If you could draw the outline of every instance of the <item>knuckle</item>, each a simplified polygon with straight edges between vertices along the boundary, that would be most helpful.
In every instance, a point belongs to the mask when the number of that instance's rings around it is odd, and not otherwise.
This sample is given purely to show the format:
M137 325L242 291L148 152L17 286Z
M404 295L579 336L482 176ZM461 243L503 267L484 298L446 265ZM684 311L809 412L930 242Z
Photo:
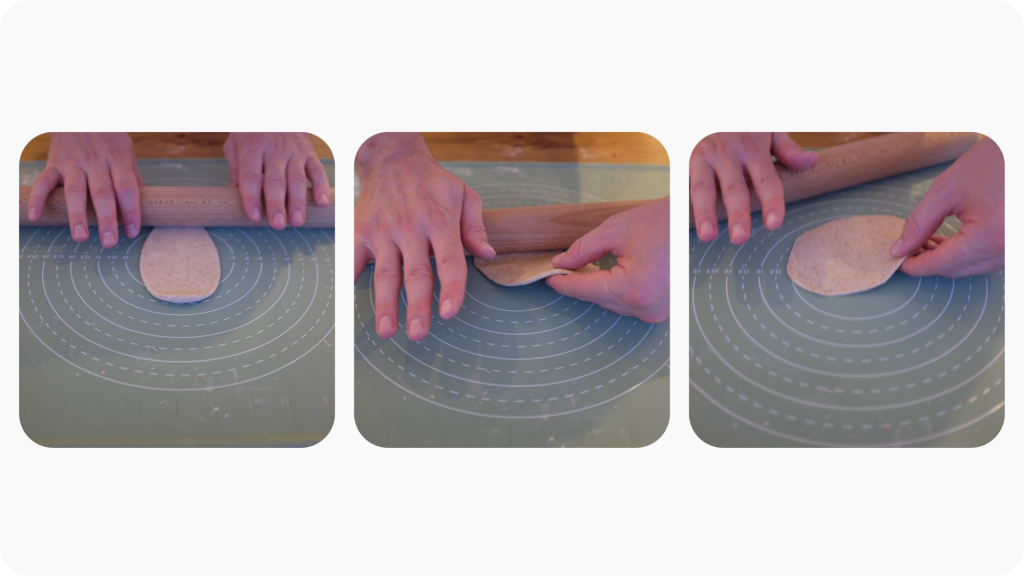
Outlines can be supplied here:
M267 175L263 181L264 188L284 188L286 185L286 180L280 176L276 176Z
M465 268L466 264L464 256L453 254L447 254L443 256L435 256L435 261L439 269L440 268L448 269L455 268Z
M374 278L377 283L388 282L400 282L400 276L397 269L386 265L376 264L374 271Z
M433 271L429 266L419 265L415 265L413 266L406 266L405 271L405 275L406 281L416 282L418 281L433 280Z
M437 205L435 205L430 208L428 216L430 224L433 229L445 229L451 226L454 220L452 213L444 207Z

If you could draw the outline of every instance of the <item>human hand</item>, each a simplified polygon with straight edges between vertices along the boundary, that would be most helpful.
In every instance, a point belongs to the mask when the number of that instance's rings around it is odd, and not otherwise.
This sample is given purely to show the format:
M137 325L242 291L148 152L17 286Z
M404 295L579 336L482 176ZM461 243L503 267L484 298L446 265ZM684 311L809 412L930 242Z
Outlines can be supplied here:
M803 150L784 132L769 133L717 133L706 137L697 144L690 157L690 194L698 238L702 241L712 241L719 234L716 210L716 177L727 212L731 242L738 245L749 239L751 232L750 201L747 179L751 181L762 206L765 228L775 230L782 224L785 211L783 188L771 158L772 154L786 167L797 171L812 168L818 161L817 153Z
M245 211L252 221L261 222L261 195L265 202L268 220L272 228L279 230L285 229L287 219L294 226L301 226L305 220L307 191L307 179L312 182L313 198L317 206L329 207L329 185L326 173L316 154L311 136L305 133L231 133L223 145L230 172L231 185L239 187ZM285 198L287 194L290 217L286 218Z
M670 275L669 196L613 216L572 244L567 252L555 256L551 262L558 268L577 269L610 253L616 256L617 265L610 269L591 273L553 276L547 278L548 285L561 294L591 302L618 314L636 317L645 322L656 323L669 319Z
M142 181L130 138L127 133L52 133L46 166L33 183L28 203L29 220L35 222L41 218L47 197L59 185L63 184L72 238L82 243L89 237L89 225L86 213L87 202L90 197L96 214L101 244L109 249L118 243L118 209L127 237L134 238L138 233L141 225L139 190Z
M923 247L923 251L904 260L901 270L912 276L938 275L956 277L987 273L1004 268L1005 238L1005 170L1003 156L998 146L990 138L985 138L968 150L936 179L911 214L905 225L901 236L891 247L890 253L896 258L912 253ZM947 238L934 235L945 218L953 214L963 223L959 232Z
M440 298L440 316L447 319L456 315L464 299L467 270L464 248L474 255L486 259L494 258L496 252L488 243L482 219L482 202L478 194L462 181L438 165L430 154L420 134L383 133L370 138L360 147L356 159L363 191L355 207L355 280L371 259L375 259L374 281L376 288L376 331L381 338L390 338L398 332L398 304L403 270L408 303L406 318L408 337L414 341L422 340L429 332L433 294L433 271L429 260L432 247L441 284Z

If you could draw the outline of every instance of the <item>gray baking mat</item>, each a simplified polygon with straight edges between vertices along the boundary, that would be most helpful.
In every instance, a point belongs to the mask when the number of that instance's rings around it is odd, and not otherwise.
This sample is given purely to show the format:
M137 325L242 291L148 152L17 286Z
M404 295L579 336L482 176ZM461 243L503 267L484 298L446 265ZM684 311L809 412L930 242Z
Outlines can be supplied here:
M178 305L157 301L142 286L138 270L140 250L151 228L144 228L135 240L123 236L113 249L103 249L94 228L85 244L72 241L67 227L21 227L20 232L20 412L23 429L35 442L50 446L309 446L326 437L334 421L334 229L208 228L221 257L222 273L219 287L212 297L194 304ZM138 164L148 185L224 186L229 183L224 160L143 160ZM44 163L22 163L21 181L30 183Z
M374 291L371 265L358 280L355 293L355 416L358 429L369 442L382 446L646 446L659 438L668 425L670 323L651 324L603 310L596 305L559 295L541 281L524 287L501 287L484 278L468 259L467 295L460 313L446 322L437 312L440 285L435 271L433 317L430 335L418 344L405 337L405 294L403 289L399 312L402 329L393 339L383 340L375 334ZM493 208L664 197L669 194L668 167L529 163L441 163L481 194L485 210ZM609 256L601 261L602 268L612 267L614 260Z
M864 293L840 297L821 297L796 286L785 271L789 253L797 236L830 220L853 215L890 214L905 218L948 163L828 194L788 206L784 225L772 233L765 230L759 214L754 217L752 238L739 247L732 246L725 231L713 242L701 242L690 232L690 422L697 435L710 445L728 447L785 446L981 446L997 435L1004 419L1004 272L965 278L914 277L898 272L884 285ZM949 218L938 232L949 236L960 227L956 218Z

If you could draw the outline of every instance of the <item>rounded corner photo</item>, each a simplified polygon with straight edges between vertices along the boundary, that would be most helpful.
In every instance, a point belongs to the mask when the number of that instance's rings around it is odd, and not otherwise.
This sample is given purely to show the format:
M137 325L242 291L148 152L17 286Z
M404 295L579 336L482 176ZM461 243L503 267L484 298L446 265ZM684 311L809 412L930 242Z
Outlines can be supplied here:
M384 447L643 447L658 441L669 423L669 169L667 152L656 139L641 133L381 133L367 139L356 154L354 415L358 430L369 443Z
M309 447L327 437L334 423L335 343L334 159L322 139L303 133L44 133L28 143L19 162L19 327L19 405L21 426L30 440L47 447Z
M714 447L980 447L992 441L1001 431L1005 412L1005 383L1004 162L995 142L978 133L713 133L695 147L690 157L689 312L690 426L699 439Z

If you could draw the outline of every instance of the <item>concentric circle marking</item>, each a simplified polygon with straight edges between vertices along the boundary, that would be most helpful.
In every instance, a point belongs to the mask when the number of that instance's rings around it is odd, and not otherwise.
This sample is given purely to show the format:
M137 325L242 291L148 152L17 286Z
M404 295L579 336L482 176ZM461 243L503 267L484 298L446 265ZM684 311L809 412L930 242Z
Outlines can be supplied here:
M21 317L30 331L47 349L80 372L125 386L164 391L212 390L262 379L300 360L333 331L333 229L314 229L275 231L260 229L211 229L222 260L222 277L216 293L204 301L186 305L163 303L150 296L138 279L138 255L145 232L132 241L123 236L113 249L104 249L93 234L85 244L71 240L68 229L53 227L34 230L21 248Z
M803 445L895 445L935 443L1001 416L1003 403L1003 321L1005 292L1003 272L968 278L913 278L899 273L883 286L861 294L827 299L798 289L786 273L786 260L795 238L805 231L836 218L858 214L890 213L906 218L913 200L910 190L897 187L918 184L912 180L896 179L842 191L789 207L784 225L773 233L766 230L757 216L750 241L733 248L724 234L711 243L700 243L691 232L691 387L705 399L722 410L722 430L751 429ZM956 229L947 222L940 231L950 235ZM748 436L733 435L741 445Z
M458 315L446 321L437 313L440 283L435 270L431 331L420 343L406 338L404 320L407 303L403 289L400 300L398 335L382 341L375 333L373 274L361 278L355 298L355 351L386 379L414 397L457 412L488 417L518 419L544 418L579 412L613 402L643 384L669 362L669 322L653 325L609 312L593 304L561 296L541 281L524 287L503 287L489 282L468 259L467 297ZM484 208L554 204L602 200L581 192L551 186L494 184L473 187L482 197ZM613 260L605 259L601 265L608 268Z

